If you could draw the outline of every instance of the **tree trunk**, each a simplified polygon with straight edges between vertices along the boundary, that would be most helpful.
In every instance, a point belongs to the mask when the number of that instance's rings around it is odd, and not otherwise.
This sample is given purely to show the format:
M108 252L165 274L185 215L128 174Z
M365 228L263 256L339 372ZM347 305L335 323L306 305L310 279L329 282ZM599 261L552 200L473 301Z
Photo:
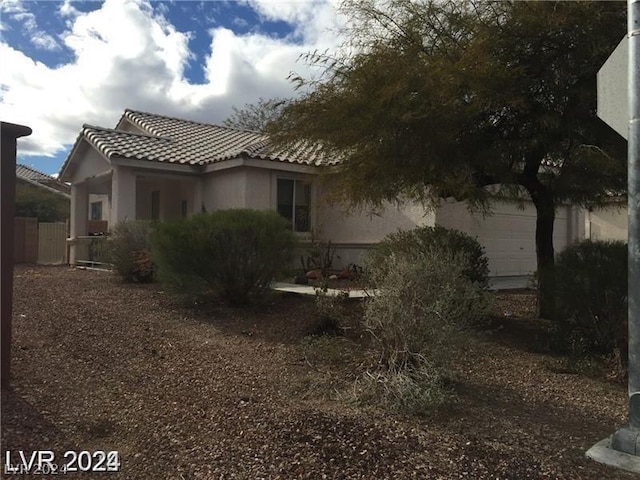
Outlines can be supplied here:
M536 244L538 287L538 314L540 318L553 319L555 314L555 287L554 264L555 263L553 241L553 234L555 215L555 207L552 193L546 187L542 186L535 191L530 193L537 212L536 225Z

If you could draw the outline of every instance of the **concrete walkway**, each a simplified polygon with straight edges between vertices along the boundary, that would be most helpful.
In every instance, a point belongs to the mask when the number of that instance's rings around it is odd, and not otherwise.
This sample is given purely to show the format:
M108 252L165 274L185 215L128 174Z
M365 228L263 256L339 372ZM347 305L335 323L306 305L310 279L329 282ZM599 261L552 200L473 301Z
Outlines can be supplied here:
M307 285L302 285L280 282L275 282L270 286L274 290L284 292L295 293L305 295L316 296L317 291L323 293L320 288ZM364 298L369 296L375 292L371 291L367 291L360 289L345 290L337 289L328 289L325 295L332 296L337 296L347 291L349 298Z
M496 277L490 278L490 290L506 290L527 288L529 279L525 276L510 276L508 277ZM311 296L316 296L316 292L321 290L320 288L307 285L303 285L281 282L274 282L271 286L272 290ZM363 298L368 297L374 294L376 290L351 289L353 290L328 289L325 295L336 296L346 291L349 298Z

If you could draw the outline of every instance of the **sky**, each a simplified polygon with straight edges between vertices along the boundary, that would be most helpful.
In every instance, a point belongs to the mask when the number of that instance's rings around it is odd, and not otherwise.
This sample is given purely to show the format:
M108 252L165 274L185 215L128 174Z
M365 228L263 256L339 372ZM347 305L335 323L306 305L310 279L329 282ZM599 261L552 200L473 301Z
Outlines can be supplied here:
M340 42L339 28L345 21L336 10L340 0L151 1L146 0L46 1L0 0L0 120L30 126L33 134L18 141L18 162L50 174L57 174L84 123L113 129L126 108L210 123L220 123L231 114L233 106L240 108L261 98L294 97L297 93L287 78L291 72L307 77L318 74L298 58L304 53L336 48Z

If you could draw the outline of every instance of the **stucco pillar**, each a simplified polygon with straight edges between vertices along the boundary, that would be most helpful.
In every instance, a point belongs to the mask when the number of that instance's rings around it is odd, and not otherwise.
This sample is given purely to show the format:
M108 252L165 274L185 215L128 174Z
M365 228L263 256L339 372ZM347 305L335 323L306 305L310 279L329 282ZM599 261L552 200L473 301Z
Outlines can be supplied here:
M127 219L132 220L136 219L136 177L133 173L130 168L114 165L112 177L112 186L111 205L109 223L111 229L118 223Z
M87 260L84 245L79 238L87 236L88 230L88 209L89 197L88 186L85 182L71 185L71 203L70 207L71 219L70 217L69 262L72 265L76 265L78 260Z

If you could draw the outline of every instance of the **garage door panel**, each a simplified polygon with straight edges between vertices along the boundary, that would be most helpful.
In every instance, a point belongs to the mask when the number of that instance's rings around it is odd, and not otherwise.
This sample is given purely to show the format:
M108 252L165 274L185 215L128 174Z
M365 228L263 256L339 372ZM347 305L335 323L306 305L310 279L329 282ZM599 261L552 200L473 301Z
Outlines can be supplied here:
M493 210L493 215L485 217L471 217L464 206L459 207L465 212L455 210L457 218L467 215L466 221L456 222L462 225L468 225L467 233L476 238L483 246L489 261L489 267L492 275L526 275L536 270L536 251L535 247L536 213L534 206L529 203L523 211L513 205L497 204ZM567 227L568 207L560 207L557 212L553 238L556 252L563 250L567 246L568 231ZM448 207L447 214L451 213L452 209Z

